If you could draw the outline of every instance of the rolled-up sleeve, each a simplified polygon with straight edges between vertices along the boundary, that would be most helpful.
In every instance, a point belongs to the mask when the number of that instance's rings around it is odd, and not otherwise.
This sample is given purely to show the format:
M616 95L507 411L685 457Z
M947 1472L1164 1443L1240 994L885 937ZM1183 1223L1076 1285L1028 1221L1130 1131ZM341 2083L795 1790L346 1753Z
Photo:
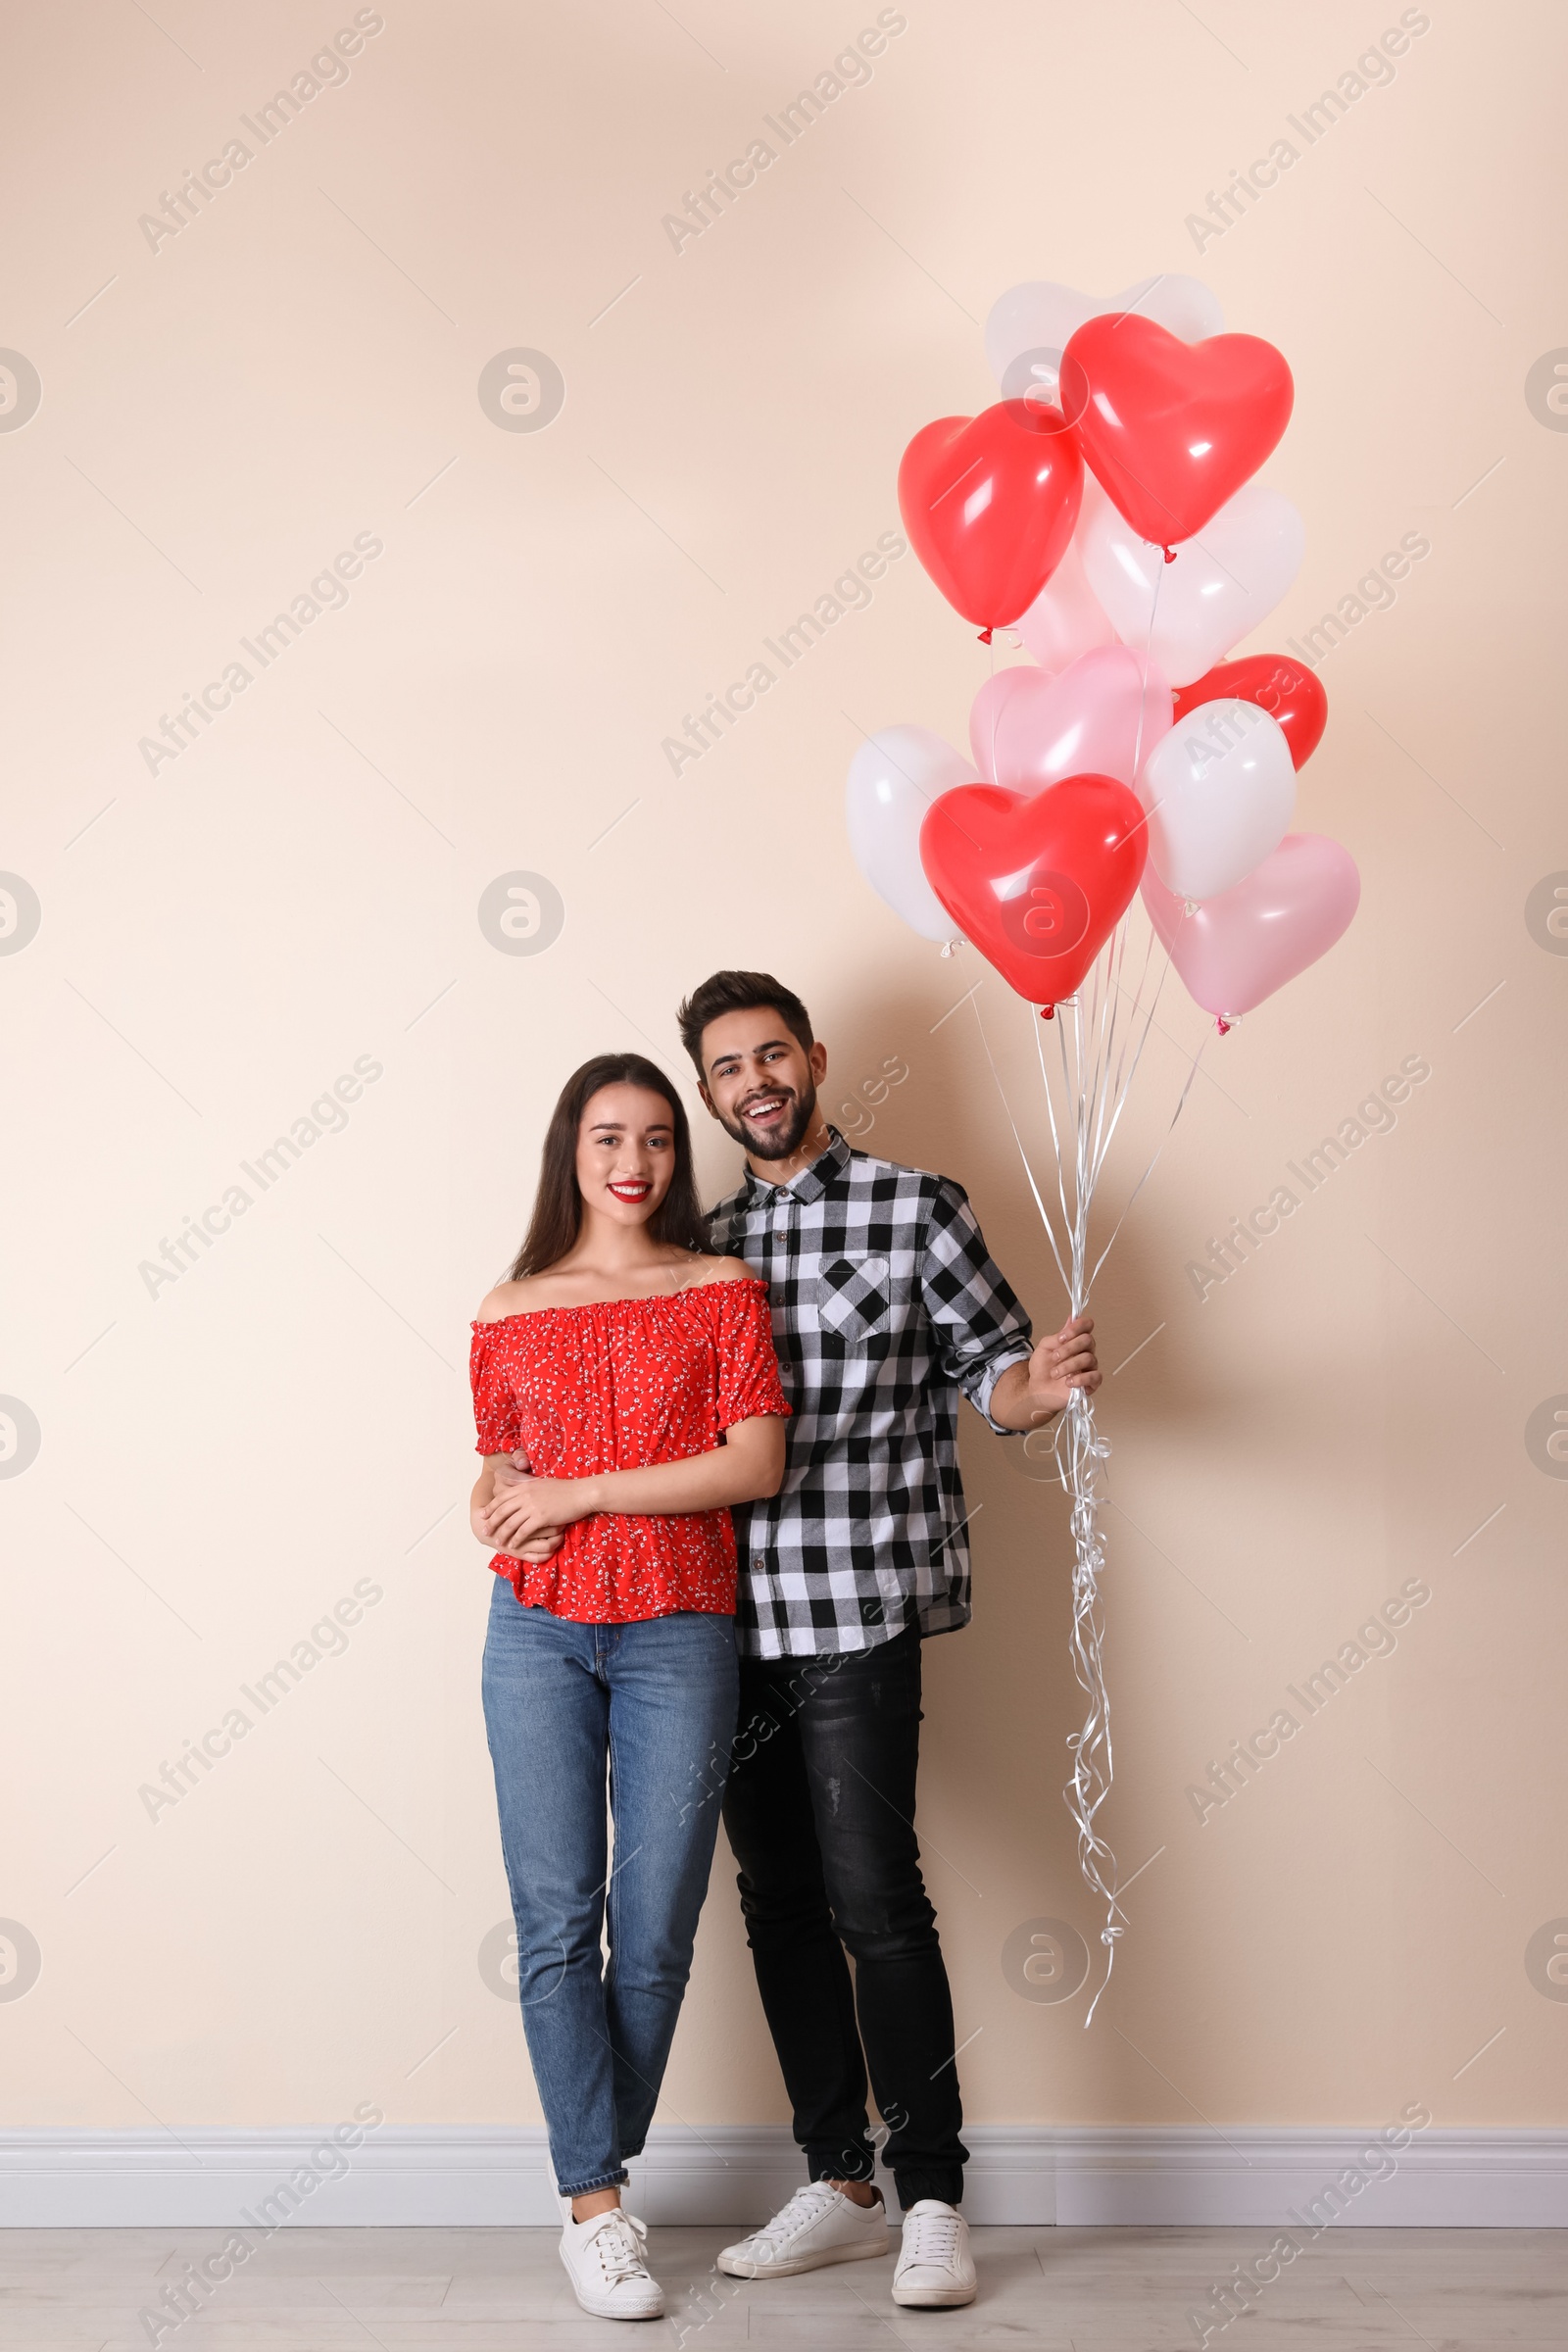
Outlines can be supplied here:
M991 1255L962 1187L942 1178L933 1199L920 1273L921 1294L942 1367L997 1435L1018 1435L991 1417L990 1401L998 1377L1012 1363L1026 1361L1032 1349L1030 1319Z

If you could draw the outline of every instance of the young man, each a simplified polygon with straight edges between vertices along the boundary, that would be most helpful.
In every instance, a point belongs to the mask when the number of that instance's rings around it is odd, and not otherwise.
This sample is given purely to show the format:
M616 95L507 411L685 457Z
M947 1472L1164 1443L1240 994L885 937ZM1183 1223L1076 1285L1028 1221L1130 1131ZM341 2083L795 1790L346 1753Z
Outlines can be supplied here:
M956 1394L960 1389L998 1434L1028 1431L1061 1410L1071 1388L1100 1386L1089 1317L1033 1346L1028 1319L989 1252L957 1184L853 1151L817 1107L828 1059L800 999L768 974L722 970L696 990L678 1015L707 1109L747 1152L747 1180L710 1215L714 1250L745 1258L769 1285L776 1346L791 1405L785 1483L775 1498L733 1512L740 1564L741 1712L723 1809L761 1999L781 2064L810 2180L762 2230L719 2254L719 2268L741 2278L777 2277L889 2251L865 2102L867 2061L905 2223L893 2300L916 2307L971 2302L976 2279L959 2206L964 2157L951 1995L914 1833L922 1638L963 1626L970 1615L965 1512L956 1460Z

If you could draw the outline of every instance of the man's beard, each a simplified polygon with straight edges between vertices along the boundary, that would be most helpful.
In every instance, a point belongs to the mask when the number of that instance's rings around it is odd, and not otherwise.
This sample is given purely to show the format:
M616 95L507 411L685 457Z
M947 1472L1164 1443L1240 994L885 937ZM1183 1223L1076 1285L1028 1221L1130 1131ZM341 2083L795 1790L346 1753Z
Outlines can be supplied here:
M804 1096L794 1095L793 1090L776 1090L792 1095L795 1112L779 1127L761 1132L754 1131L739 1113L733 1118L720 1114L720 1124L754 1158L763 1161L778 1161L792 1156L807 1136L817 1108L817 1096L814 1084L809 1080Z

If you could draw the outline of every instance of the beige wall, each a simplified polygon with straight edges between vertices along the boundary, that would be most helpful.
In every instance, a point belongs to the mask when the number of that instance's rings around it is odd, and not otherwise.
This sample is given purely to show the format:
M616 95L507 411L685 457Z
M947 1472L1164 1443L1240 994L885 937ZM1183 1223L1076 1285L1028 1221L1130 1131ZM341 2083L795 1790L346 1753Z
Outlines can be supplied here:
M481 1982L477 1951L506 1909L476 1683L489 1578L467 1532L466 1319L515 1244L548 1103L579 1056L644 1039L675 1069L674 999L718 961L775 964L811 1003L845 1092L893 1054L909 1063L869 1141L960 1177L1036 1314L1062 1309L969 1008L936 1026L978 974L904 933L851 865L840 796L857 730L918 719L957 740L989 659L907 559L678 780L661 743L894 522L897 456L918 423L991 399L978 323L1004 286L1042 273L1106 293L1152 270L1197 270L1297 370L1297 417L1268 472L1306 516L1306 568L1259 645L1301 631L1407 531L1432 553L1325 662L1331 732L1302 781L1301 821L1347 840L1365 877L1360 918L1333 958L1208 1052L1184 1119L1096 1298L1107 1368L1159 1332L1105 1389L1116 1791L1104 1819L1134 1889L1113 1986L1098 2015L1019 1997L1001 1955L1021 1923L1052 1916L1094 1935L1058 1793L1070 1726L1064 1502L972 1422L963 1448L976 1519L976 1626L930 1652L922 1826L954 1975L969 2110L976 2119L1378 2121L1420 2099L1441 2123L1560 2121L1567 2010L1526 1946L1567 1909L1561 1736L1564 1485L1526 1450L1528 1416L1567 1387L1560 1232L1563 943L1525 918L1531 890L1568 863L1556 734L1564 439L1524 379L1568 334L1561 301L1558 11L1440 5L1397 67L1200 258L1184 220L1398 17L1397 8L929 6L712 228L675 252L661 219L876 17L871 6L479 8L386 0L383 28L266 149L238 127L354 14L325 0L242 12L173 0L14 24L5 341L39 370L42 407L0 446L8 519L5 866L37 891L42 927L0 970L10 1130L1 1388L37 1415L37 1460L1 1484L7 1690L0 1735L13 1798L0 1909L37 1939L42 1976L0 2013L9 2121L129 2125L329 2119L372 2097L398 2122L534 2117L516 2015ZM667 2087L671 2119L762 2120L784 2112L722 1867ZM1247 1267L1200 1302L1183 1266L1408 1054L1432 1075ZM1200 1823L1185 1790L1410 1578L1432 1598L1232 1804ZM137 744L363 532L383 551L193 745L150 773ZM180 1801L150 1819L137 1791L364 1579L380 1592L348 1638ZM362 1057L378 1068L348 1115L156 1297L137 1268ZM475 396L485 364L518 347L551 355L566 400L545 431L501 431ZM475 918L486 886L517 869L546 875L566 911L548 953L499 954ZM254 158L182 231L151 248L137 218L238 132ZM1037 1133L1028 1014L993 977L975 999L1019 1116ZM1152 1140L1202 1020L1171 995L1128 1140ZM703 1171L716 1191L734 1163L709 1130Z

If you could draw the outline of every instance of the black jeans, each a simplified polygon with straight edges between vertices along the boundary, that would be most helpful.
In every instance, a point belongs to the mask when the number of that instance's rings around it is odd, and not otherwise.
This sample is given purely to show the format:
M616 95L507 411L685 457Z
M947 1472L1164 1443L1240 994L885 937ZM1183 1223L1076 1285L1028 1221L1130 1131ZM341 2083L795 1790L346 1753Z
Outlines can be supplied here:
M739 1730L723 1808L759 1986L812 2179L870 2180L876 2163L866 2111L867 2073L888 2133L885 2152L904 2209L924 2196L958 2202L964 2159L951 1994L913 1828L921 1683L920 1636L913 1628L868 1651L777 1660L742 1659ZM845 1947L857 1963L853 1989Z

